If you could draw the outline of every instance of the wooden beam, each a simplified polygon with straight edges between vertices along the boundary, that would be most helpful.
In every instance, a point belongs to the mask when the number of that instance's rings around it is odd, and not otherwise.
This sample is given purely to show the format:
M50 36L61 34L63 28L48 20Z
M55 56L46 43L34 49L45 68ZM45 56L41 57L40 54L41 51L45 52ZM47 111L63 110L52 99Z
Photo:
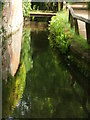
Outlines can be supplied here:
M60 2L58 2L58 12L60 12L61 6L60 7Z
M56 16L56 13L42 13L30 12L30 17L34 16L37 17L49 17Z
M79 34L79 30L78 23L77 19L74 19L75 28L75 32L78 36Z
M70 16L70 20L71 28L73 28L74 24L73 18L71 14Z
M86 23L86 33L87 37L87 41L90 45L90 24L88 23Z

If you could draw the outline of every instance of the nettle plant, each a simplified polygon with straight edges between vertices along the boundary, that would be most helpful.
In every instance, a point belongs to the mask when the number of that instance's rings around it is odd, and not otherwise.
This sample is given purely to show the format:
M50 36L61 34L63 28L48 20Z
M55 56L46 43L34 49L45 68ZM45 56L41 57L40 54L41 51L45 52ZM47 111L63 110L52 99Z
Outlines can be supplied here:
M63 14L57 14L57 16L52 17L50 24L50 28L49 29L50 32L49 39L54 41L57 48L59 48L62 53L65 54L68 52L71 42L70 38L69 40L69 35L65 33L64 29L65 23L65 19L67 19L63 17Z
M31 6L31 2L30 2L23 0L23 13L24 17L30 17Z

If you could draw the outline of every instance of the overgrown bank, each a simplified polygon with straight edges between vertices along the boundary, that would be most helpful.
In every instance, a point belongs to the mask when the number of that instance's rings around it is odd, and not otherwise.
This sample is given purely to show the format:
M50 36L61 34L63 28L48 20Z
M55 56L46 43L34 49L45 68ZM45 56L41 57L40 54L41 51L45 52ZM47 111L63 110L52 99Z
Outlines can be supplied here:
M69 61L70 63L71 64L75 66L80 72L84 74L85 77L90 77L89 73L90 73L89 61L88 54L90 49L90 45L88 45L87 41L80 35L81 36L76 35L73 27L73 29L70 28L70 24L68 22L68 17L67 12L60 12L62 13L58 13L57 16L52 17L51 22L50 20L49 33L50 31L49 38L50 44L52 48L57 48L64 57L65 55L65 59Z
M7 76L7 80L3 80L2 85L3 88L2 93L2 102L3 100L2 104L3 108L2 109L2 116L3 118L7 118L9 116L7 115L12 115L15 107L16 107L17 104L20 100L24 91L26 83L26 75L28 71L29 71L32 66L33 62L32 63L31 52L32 52L30 46L31 41L30 34L30 25L27 29L25 28L24 27L23 34L22 48L19 67L17 71L17 72L14 77L10 76L12 75L8 73Z

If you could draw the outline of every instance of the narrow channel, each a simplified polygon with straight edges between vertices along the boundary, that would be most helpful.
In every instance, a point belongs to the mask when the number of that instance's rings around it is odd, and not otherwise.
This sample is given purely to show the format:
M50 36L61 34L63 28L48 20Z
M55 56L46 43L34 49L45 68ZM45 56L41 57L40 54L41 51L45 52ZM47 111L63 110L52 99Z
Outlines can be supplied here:
M82 82L76 82L82 80L83 82L82 78L76 70L74 72L74 68L72 68L72 72L71 73L67 66L66 68L66 63L62 62L62 59L58 56L57 52L53 51L51 47L48 38L49 31L48 33L48 27L47 23L43 22L31 22L30 25L26 25L31 27L26 27L26 33L29 28L30 32L31 41L29 45L31 51L32 51L29 55L30 59L32 60L32 64L30 70L27 62L27 67L28 71L26 75L25 87L21 98L18 102L17 106L13 109L13 112L9 113L8 117L23 118L84 118L88 117L88 109L87 92ZM72 84L74 80L74 85L72 85ZM79 76L77 77L75 79L75 76Z

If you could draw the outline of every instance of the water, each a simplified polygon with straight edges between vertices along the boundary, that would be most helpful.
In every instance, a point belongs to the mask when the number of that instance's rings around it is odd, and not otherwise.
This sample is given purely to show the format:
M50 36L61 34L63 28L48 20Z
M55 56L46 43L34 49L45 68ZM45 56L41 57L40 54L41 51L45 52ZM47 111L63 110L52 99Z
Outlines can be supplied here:
M7 95L3 94L3 113L3 117L26 118L87 118L88 116L88 111L89 107L87 91L86 87L87 87L82 77L73 67L71 71L66 64L58 54L57 52L52 50L49 43L48 36L47 24L45 23L34 23L32 22L30 26L31 26L31 30L30 29L29 25L27 25L26 30L25 32L24 30L24 39L25 41L22 50L23 51L21 57L21 65L19 69L17 74L13 80L9 80L8 83L3 83L3 93L7 91ZM71 85L74 80L74 84L73 86ZM31 32L30 36L29 34L29 30Z

